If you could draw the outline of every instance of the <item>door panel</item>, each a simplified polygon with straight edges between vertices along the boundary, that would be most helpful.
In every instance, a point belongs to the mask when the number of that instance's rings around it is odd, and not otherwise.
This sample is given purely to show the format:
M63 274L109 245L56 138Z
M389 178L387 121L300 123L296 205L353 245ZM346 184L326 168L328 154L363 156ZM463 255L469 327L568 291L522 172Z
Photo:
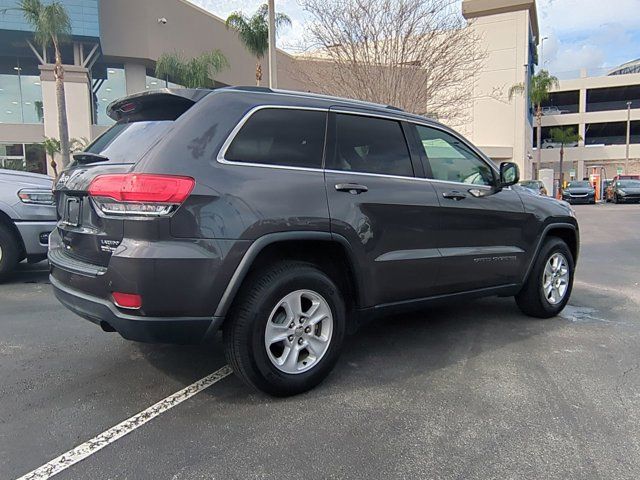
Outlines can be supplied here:
M508 189L482 197L475 197L467 191L470 187L462 185L434 182L441 207L438 215L440 223L438 245L443 259L438 280L438 293L447 293L517 283L525 267L527 246L524 241L523 228L526 217L521 200L515 191ZM442 196L453 189L466 193L466 197L460 201Z
M332 233L343 235L351 244L368 290L366 294L369 306L431 295L436 278L439 254L436 239L438 235L437 215L438 203L435 191L430 183L417 179L383 177L327 171L325 176L329 203ZM336 190L334 185L354 182L366 186L368 190L358 195Z
M329 123L325 178L331 221L332 232L344 237L350 242L366 286L364 307L427 296L431 294L437 275L439 253L437 249L437 212L439 205L435 190L429 181L412 177L414 159L410 155L400 123L392 120L375 119L355 114L337 114L331 113Z
M502 285L517 283L525 267L527 245L523 233L527 217L521 200L517 193L509 188L500 190L496 188L498 172L469 145L458 137L439 128L417 125L415 130L417 139L421 143L425 173L432 178L440 206L439 213L438 246L441 256L441 266L436 289L438 293L450 293Z

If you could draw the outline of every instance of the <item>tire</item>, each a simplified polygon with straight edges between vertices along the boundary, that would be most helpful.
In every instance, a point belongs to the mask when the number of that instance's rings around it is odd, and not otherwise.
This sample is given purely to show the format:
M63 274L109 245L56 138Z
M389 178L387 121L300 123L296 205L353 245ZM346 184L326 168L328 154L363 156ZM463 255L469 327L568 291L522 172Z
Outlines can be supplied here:
M223 328L223 338L226 358L236 374L249 386L274 396L291 396L310 390L326 378L333 368L340 354L346 330L346 317L344 300L336 284L324 273L312 264L294 261L284 261L255 272L244 282L241 293L237 299ZM301 312L326 312L303 320L292 314L294 308L287 310L284 305L295 305L295 298L300 298ZM312 327L310 322L320 317L324 318ZM320 347L308 350L312 342ZM282 340L271 342L282 335L287 335ZM324 343L315 341L324 337L328 338Z
M16 267L19 259L19 246L14 234L6 225L0 224L0 282L6 280Z
M619 198L617 194L615 194L613 198L614 205L615 204L621 203L620 202Z
M561 312L568 302L572 291L575 269L574 259L566 243L557 238L550 237L544 243L535 261L532 269L522 289L515 297L517 304L521 311L527 315L538 318L552 318ZM543 283L545 274L545 268L552 257L561 258L556 255L561 255L566 263L568 277L565 284L566 288L562 296L554 295L559 293L553 289L552 295L558 298L548 299ZM561 276L556 279L562 280Z

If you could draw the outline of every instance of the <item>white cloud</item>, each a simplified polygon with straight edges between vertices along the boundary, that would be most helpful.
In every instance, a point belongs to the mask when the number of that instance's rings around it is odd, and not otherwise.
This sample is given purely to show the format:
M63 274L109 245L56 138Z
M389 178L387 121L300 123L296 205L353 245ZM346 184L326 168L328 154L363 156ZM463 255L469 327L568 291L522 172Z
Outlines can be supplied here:
M542 37L548 37L544 45L544 67L561 76L569 73L574 74L582 68L590 70L599 69L602 73L610 67L639 56L637 43L638 39L633 38L632 33L640 30L640 0L611 0L607 2L602 0L539 0L539 18Z
M565 34L571 34L579 32L586 32L608 24L616 24L625 29L640 27L640 0L538 0L541 29L543 34L553 31L561 31Z

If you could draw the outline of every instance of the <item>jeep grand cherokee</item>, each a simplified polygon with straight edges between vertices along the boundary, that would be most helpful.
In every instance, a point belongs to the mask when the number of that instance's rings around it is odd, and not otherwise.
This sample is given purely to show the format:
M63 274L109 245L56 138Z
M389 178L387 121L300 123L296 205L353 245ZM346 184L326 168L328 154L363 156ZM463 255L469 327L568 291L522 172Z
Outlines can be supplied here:
M565 307L570 296L579 244L577 223L571 208L553 199L521 193L509 187L519 181L518 167L512 163L494 164L480 151L454 131L434 121L385 106L337 98L257 88L228 88L216 90L165 90L131 96L113 103L107 112L117 123L76 158L54 186L59 222L50 239L51 282L59 300L77 314L128 339L147 342L202 342L222 328L226 356L236 373L250 385L273 395L290 395L310 389L326 377L338 359L345 333L375 315L424 307L437 300L462 301L476 296L514 296L523 313L540 318L553 317Z

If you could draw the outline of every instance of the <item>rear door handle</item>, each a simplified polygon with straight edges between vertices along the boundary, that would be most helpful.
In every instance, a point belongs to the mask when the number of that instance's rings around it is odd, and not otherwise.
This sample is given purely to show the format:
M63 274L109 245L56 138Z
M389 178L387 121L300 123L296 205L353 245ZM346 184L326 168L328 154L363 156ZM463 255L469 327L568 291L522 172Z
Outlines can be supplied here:
M464 193L457 191L449 191L451 192L446 192L442 194L444 198L448 199L452 199L458 201L462 200L468 197Z
M355 195L366 192L368 191L368 187L364 185L349 183L345 184L336 184L335 187L336 190L342 192L347 192Z

